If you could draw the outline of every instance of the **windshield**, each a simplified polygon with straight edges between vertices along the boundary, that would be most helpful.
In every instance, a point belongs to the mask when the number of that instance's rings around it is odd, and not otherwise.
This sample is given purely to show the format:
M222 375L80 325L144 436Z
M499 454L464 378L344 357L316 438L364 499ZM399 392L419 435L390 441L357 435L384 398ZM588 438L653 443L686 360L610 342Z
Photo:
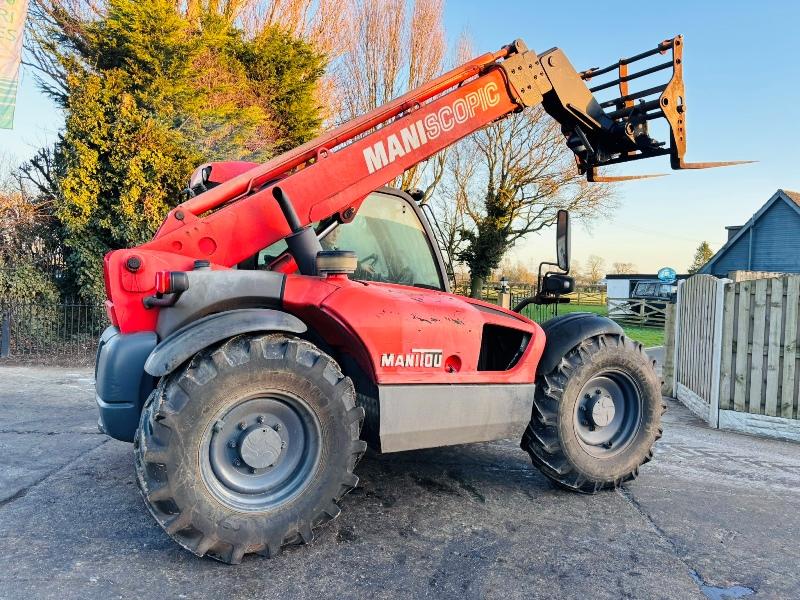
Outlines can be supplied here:
M377 281L442 289L442 283L434 254L423 226L416 213L406 200L397 196L376 192L367 197L352 222L340 225L320 241L324 250L350 250L355 252L358 258L358 266L353 278L358 280Z
M353 221L339 225L319 240L324 250L349 250L357 253L358 265L352 279L393 283L443 290L444 286L437 260L423 225L415 211L403 197L375 191L365 199ZM258 253L253 268L268 269L273 262L288 249L285 240L280 240ZM322 225L315 223L313 227L319 231Z

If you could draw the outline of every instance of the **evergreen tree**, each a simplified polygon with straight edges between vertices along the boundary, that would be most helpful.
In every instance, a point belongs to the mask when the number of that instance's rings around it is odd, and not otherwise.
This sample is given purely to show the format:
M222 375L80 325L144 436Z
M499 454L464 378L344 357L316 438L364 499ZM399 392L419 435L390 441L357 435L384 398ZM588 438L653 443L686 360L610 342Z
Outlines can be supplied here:
M713 257L714 253L707 241L702 241L695 253L693 261L688 270L688 274L695 274Z
M226 159L262 160L311 139L322 123L314 94L326 60L309 45L279 27L267 27L254 36L246 36L231 16L209 8L190 17L172 0L108 0L101 15L88 18L66 11L62 2L40 2L34 38L39 50L40 66L47 72L42 85L65 110L65 129L53 153L40 153L30 168L45 182L39 187L52 195L54 213L62 231L69 278L75 291L88 300L103 297L102 257L107 251L148 241L170 208L178 203L192 169L204 161Z

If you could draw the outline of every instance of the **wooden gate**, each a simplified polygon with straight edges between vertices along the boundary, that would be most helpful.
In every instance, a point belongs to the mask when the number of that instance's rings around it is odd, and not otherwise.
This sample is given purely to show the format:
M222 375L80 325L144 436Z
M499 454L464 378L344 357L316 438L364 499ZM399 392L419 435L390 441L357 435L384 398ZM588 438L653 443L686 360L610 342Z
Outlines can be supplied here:
M613 298L608 298L608 317L620 323L637 326L664 327L666 319L667 308L669 304L668 300L660 301L655 301L647 299Z
M716 278L709 275L698 275L679 283L676 317L675 350L675 396L693 411L714 426L718 424L718 408L719 376L721 345L721 328L724 286L729 280Z

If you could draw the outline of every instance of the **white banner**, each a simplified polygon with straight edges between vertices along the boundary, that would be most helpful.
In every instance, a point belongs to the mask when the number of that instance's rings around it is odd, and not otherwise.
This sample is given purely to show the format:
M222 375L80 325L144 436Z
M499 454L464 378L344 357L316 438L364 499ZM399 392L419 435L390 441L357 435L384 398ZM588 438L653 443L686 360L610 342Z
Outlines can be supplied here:
M28 4L28 0L0 0L0 128L11 129L13 125L13 120L19 76L19 68L21 57L24 27Z

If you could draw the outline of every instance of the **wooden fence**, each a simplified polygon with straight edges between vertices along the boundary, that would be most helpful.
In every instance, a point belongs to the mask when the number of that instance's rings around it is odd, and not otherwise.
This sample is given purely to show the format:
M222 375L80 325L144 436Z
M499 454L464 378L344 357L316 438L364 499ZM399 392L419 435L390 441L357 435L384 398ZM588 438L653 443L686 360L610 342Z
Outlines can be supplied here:
M715 427L718 423L718 400L720 336L721 330L718 323L721 312L722 301L720 297L728 280L721 280L709 275L698 275L679 285L676 313L676 330L674 344L675 393L677 398Z
M737 283L742 281L762 279L780 277L788 275L790 274L786 273L772 272L756 271L736 270L728 272L728 278L733 282Z
M678 299L675 319L674 340L666 352L674 352L673 386L676 397L713 426L792 439L800 441L800 402L799 393L800 353L797 348L800 323L800 279L798 275L735 282L701 274L679 284Z
M798 307L800 303L800 275L742 282L726 288L721 361L720 408L728 410L793 419L798 419L798 387L796 377L800 355L797 351L798 329Z
M607 300L607 293L603 290L583 290L579 289L572 293L565 296L570 299L570 303L580 305L602 306L606 304Z
M524 282L507 282L509 290L514 298L524 298L535 294L535 284ZM485 281L479 298L488 302L497 302L501 286L499 281ZM461 278L456 281L452 286L453 293L465 296L470 296L470 280Z
M666 309L668 305L667 301L655 302L651 300L623 298L608 298L608 316L612 319L623 324L654 327L664 327L666 318Z
M605 305L607 301L607 295L604 289L599 289L593 286L589 289L579 289L572 293L564 296L573 304L599 306ZM529 282L506 282L515 302L536 294L536 284ZM481 299L491 302L497 302L501 283L495 279L484 283L481 293ZM463 278L458 278L451 288L454 293L466 296L470 296L470 280Z

